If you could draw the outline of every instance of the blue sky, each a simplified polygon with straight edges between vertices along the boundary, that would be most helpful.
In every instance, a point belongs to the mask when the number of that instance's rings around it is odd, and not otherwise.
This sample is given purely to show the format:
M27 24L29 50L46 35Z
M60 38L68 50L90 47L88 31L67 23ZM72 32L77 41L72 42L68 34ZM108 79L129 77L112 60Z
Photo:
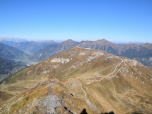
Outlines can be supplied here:
M148 42L152 43L152 0L0 0L0 37L9 37L22 38L30 40L61 40L72 39L77 41L86 40L92 40L92 41L104 38L110 41L138 42Z

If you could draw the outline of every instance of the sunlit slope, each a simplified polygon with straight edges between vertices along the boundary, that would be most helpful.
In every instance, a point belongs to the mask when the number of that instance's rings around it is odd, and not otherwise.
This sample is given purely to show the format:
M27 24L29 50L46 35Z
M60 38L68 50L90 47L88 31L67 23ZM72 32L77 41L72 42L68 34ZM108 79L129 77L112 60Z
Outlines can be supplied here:
M115 56L115 55L106 53L100 50L94 50L86 49L78 47L73 48L50 58L46 59L38 64L27 68L15 74L10 78L5 81L5 83L1 84L0 97L1 113L42 113L40 114L47 113L79 113L85 108L88 114L97 114L112 111L117 114L129 114L133 112L144 113L152 113L152 72L149 68L134 60L122 57Z

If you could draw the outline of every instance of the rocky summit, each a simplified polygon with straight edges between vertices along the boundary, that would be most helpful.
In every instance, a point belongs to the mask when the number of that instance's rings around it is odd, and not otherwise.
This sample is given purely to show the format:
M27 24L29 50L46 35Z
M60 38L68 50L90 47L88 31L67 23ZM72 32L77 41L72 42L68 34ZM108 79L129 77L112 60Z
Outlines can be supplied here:
M130 114L135 113L148 114L152 113L152 71L151 69L136 61L125 57L119 57L113 54L107 53L101 50L94 50L82 48L77 46L71 49L58 54L50 58L46 59L35 65L27 68L17 73L6 79L1 83L0 88L0 113L3 114L66 114L78 114L82 113L95 114L107 113L124 114Z

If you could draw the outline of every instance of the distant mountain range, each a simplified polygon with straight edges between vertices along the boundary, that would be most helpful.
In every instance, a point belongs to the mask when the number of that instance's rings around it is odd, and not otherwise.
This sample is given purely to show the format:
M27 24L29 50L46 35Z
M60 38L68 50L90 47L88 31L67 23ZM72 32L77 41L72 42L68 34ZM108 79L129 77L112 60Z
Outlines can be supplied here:
M55 55L64 51L72 48L76 46L79 46L85 48L89 48L95 50L102 50L108 53L112 53L118 56L127 57L132 59L136 59L140 62L149 67L152 68L152 49L151 51L152 44L147 44L139 45L133 44L121 45L117 45L110 42L104 39L100 40L94 41L87 41L77 42L72 40L68 40L58 44L52 45L50 45L46 47L45 48L40 50L34 54L31 58L36 60L41 61L45 59Z
M30 66L37 63L37 61L31 60L30 59L30 55L29 55L23 51L11 46L1 43L0 44L0 57L5 59L12 60L16 62L21 62L21 63L26 65L29 66Z
M2 43L0 43L0 57L8 59L15 60L22 58L23 58L23 56L29 57L28 56L28 55L22 51L14 47L6 45Z
M142 44L142 46L148 49L152 50L152 44L148 43L144 43L146 44Z
M37 64L30 67L24 69L16 73L7 79L3 80L4 83L0 84L0 114L11 114L15 113L26 114L83 114L83 112L90 114L107 114L108 112L112 112L116 114L152 114L152 70L135 60L130 59L126 57L119 57L113 54L107 53L101 50L93 50L89 48L93 48L100 49L99 45L103 45L102 49L109 51L116 51L121 54L127 50L139 51L137 47L133 45L125 50L120 49L118 52L116 47L112 47L116 45L110 45L111 43L104 40L93 42L83 42L82 44L69 40L55 46L54 49L63 50L69 48L74 45L79 45L78 46L60 53L52 57L46 59ZM87 49L80 47L80 45L88 47ZM124 49L127 47L121 47Z
M51 41L34 42L36 41L26 41L17 43L12 46L16 48L9 47L9 49L4 49L6 48L6 44L5 46L3 45L5 48L0 48L0 57L7 58L7 59L22 58L22 60L26 60L29 59L32 61L39 61L39 62L45 59L55 55L64 51L72 48L76 46L82 47L85 48L89 48L95 50L102 50L108 53L112 53L118 56L126 57L137 60L150 68L152 68L152 44L146 43L141 45L133 44L123 44L117 45L108 41L104 39L95 41L87 41L77 42L70 39L60 43L50 40ZM19 39L18 39L10 40L13 41L23 41ZM5 38L9 43L9 38ZM16 50L15 52L12 50ZM0 44L1 46L2 44L2 43Z
M74 41L70 39L68 40L67 40L61 43L47 46L44 48L35 53L34 54L34 55L30 58L36 60L41 61L45 59L55 55L64 51L72 48L78 45L80 43L75 41Z
M7 37L0 37L0 42L5 44L8 45L12 46L17 43L27 41L27 40L19 38Z
M117 45L104 39L95 41L87 41L77 42L69 39L61 43L57 43L53 41L41 42L27 41L16 43L12 46L0 43L0 114L20 113L23 114L27 113L32 114L58 113L60 114L64 113L75 114L82 114L83 112L91 114L97 114L111 112L118 114L131 114L135 113L144 114L152 114L152 70L149 68L152 68L152 44L147 43L142 45L132 44L123 44ZM29 67L25 68L24 62ZM6 43L12 42L10 40Z
M40 50L41 49L42 49L49 45L56 44L58 43L52 40L48 40L48 41L39 42L33 41L27 41L14 44L13 47L17 48L21 50L30 55L34 55L32 54Z
M127 57L132 59L136 59L140 62L149 67L152 68L152 59L151 61L152 54L152 50L150 49L150 45L147 46L147 44L139 45L134 44L122 45L116 45L104 39L96 41L86 41L79 44L80 47L88 48L96 50L100 50L100 49L108 53L112 53L118 56ZM147 47L149 46L149 48L145 48Z

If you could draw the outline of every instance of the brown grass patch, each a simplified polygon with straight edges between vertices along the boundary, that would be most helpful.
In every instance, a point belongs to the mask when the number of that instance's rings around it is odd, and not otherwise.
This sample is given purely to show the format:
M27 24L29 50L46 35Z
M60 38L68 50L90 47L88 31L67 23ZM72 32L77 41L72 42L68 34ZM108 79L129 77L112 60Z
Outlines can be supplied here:
M28 89L22 86L19 87L15 86L10 86L9 88L8 86L8 91L24 91Z

